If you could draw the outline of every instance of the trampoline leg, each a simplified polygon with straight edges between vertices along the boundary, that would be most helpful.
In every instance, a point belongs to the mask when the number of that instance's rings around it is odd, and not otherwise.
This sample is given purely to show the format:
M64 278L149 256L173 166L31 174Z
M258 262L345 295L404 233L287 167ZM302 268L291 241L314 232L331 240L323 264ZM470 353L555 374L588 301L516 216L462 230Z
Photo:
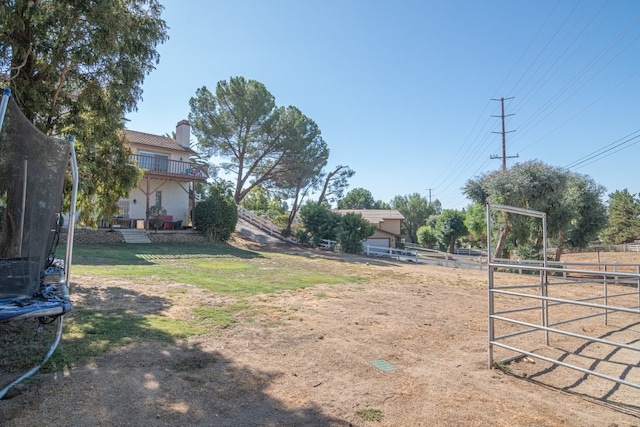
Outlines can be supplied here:
M36 373L50 358L56 349L60 341L62 336L63 316L59 316L56 321L57 322L56 331L56 335L52 344L45 356L42 362L34 367L30 370L15 380L0 391L0 399L2 399L11 388Z

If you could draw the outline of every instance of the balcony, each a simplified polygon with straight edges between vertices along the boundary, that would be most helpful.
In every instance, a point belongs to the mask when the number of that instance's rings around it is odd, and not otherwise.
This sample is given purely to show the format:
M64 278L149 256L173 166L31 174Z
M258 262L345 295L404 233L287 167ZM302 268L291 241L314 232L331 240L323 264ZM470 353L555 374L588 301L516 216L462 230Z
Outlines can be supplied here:
M154 177L161 177L165 178L172 177L179 181L205 181L208 177L208 166L192 162L170 160L164 156L150 156L135 154L130 155L131 162L146 171L144 173Z

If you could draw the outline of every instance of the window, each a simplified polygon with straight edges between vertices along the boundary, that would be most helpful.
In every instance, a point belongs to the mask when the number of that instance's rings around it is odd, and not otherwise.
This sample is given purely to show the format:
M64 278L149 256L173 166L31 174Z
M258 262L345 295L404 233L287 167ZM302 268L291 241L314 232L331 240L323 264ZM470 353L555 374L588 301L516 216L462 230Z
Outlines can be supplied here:
M160 191L156 191L155 196L155 206L161 207L162 205L162 192Z
M140 151L139 154L138 166L141 168L153 171L160 172L167 172L169 163L169 156L167 155L153 153Z
M118 218L129 219L130 203L131 202L127 199L120 199L117 204L118 204L118 212L117 216Z

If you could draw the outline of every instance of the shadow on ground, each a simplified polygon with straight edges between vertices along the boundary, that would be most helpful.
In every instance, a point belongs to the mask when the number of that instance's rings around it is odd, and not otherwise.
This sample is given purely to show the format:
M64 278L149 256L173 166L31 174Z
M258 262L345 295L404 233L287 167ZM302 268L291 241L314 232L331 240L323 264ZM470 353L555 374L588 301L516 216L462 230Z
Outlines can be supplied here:
M283 375L285 371L269 372L236 364L217 351L203 349L169 333L166 325L155 326L148 318L157 316L171 305L171 301L162 297L150 297L117 287L108 287L94 293L84 288L83 300L66 323L72 332L65 335L52 365L29 380L14 387L0 403L3 426L29 426L45 424L49 426L177 425L236 426L348 426L348 422L324 414L321 408L314 405L293 408L270 396L267 391L271 384ZM119 294L123 299L120 307L111 300Z

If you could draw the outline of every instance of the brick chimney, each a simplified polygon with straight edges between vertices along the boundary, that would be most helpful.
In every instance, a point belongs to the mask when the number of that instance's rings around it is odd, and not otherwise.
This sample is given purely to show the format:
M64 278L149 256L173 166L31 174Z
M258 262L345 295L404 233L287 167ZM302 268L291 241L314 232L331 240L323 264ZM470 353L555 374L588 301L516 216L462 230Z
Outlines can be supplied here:
M182 120L176 124L176 139L179 145L185 148L190 149L190 122L187 120Z

